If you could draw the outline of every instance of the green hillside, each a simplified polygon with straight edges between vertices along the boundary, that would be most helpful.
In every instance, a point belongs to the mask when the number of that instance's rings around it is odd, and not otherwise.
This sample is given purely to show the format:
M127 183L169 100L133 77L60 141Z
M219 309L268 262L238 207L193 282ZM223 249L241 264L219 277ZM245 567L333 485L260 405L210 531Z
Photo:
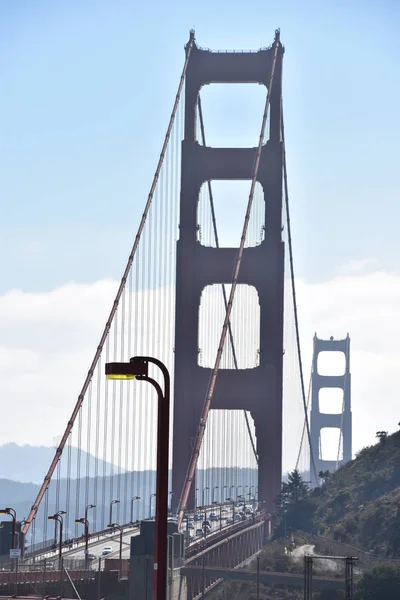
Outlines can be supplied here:
M400 553L400 474L400 431L390 436L381 435L381 439L376 445L363 449L355 459L327 478L326 483L311 494L310 500L315 506L313 521L320 534L345 542L350 543L365 550L397 557Z

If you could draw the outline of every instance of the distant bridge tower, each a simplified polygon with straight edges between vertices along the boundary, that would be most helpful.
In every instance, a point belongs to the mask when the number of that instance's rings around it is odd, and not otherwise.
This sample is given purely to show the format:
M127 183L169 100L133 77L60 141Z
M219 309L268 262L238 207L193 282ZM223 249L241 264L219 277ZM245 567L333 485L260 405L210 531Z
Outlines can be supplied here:
M181 495L211 371L198 365L199 310L202 292L206 286L221 283L230 284L238 248L216 248L203 246L197 239L197 209L201 185L210 180L251 180L257 148L218 148L201 146L197 140L196 122L198 96L202 87L211 83L258 83L268 86L273 62L273 48L253 52L214 52L200 49L194 44L187 69L185 93L185 132L182 144L182 161L180 211L180 235L177 245L174 405L173 460L172 479L173 501L176 505ZM282 223L282 171L283 151L281 137L281 95L283 46L279 47L270 99L270 118L269 139L263 147L257 178L263 189L265 204L265 239L257 246L244 249L239 283L254 286L258 293L260 308L260 365L253 369L219 370L211 409L250 410L255 423L258 457L258 495L269 511L274 510L274 502L281 486L282 438L282 372L283 336L284 246L281 233ZM194 484L189 504L194 505Z
M350 338L348 334L344 340L336 340L332 337L328 340L319 339L315 333L313 348L312 381L311 430L311 441L317 475L322 470L335 471L338 463L338 467L352 459L352 429L351 396L350 351ZM341 429L342 437L343 458L337 462L336 460L323 460L320 453L321 437L321 429L328 427ZM345 372L340 375L321 375L318 371L318 357L321 352L343 352L345 356ZM338 388L343 390L343 402L341 412L334 414L328 414L320 412L320 391L325 388ZM311 461L310 470L312 488L320 483L315 479Z

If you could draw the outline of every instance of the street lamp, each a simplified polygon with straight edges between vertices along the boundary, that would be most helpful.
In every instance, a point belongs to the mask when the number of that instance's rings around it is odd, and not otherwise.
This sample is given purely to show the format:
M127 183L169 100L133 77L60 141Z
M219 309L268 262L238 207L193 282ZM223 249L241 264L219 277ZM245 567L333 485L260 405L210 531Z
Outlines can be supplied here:
M239 495L238 497L237 495L237 500L243 501L244 504L243 507L244 514L246 514L246 500L244 495Z
M57 536L58 520L55 520L54 540L54 544L56 548L57 545ZM60 516L67 514L66 511L63 511L61 510L57 512L56 515Z
M203 487L202 492L202 504L204 512L204 518L203 527L204 537L206 537L206 525L207 517L205 499L205 491L210 489L209 486L205 486L207 487Z
M212 504L214 504L214 491L220 488L218 487L220 486L214 486L212 489Z
M221 503L225 501L223 498L223 496L225 496L224 492L222 491L226 489L227 489L227 487L229 486L225 485L220 488L220 495Z
M131 508L130 519L130 523L133 524L133 511L134 501L139 500L142 498L138 496L134 496L131 500Z
M2 509L0 510L0 514L4 514L9 515L12 517L12 531L11 538L12 536L11 543L11 549L15 548L16 525L16 513L15 509L11 507L6 507L8 508Z
M250 488L248 487L250 486L246 485L244 487L245 492L244 492L243 496L245 497L249 494L245 491L247 490Z
M235 521L234 515L235 507L235 502L234 498L230 497L228 497L227 500L228 501L232 502L232 518L233 524Z
M157 470L156 493L156 516L154 562L154 600L165 600L167 585L167 556L168 552L167 537L168 503L169 447L170 387L170 379L168 370L162 362L155 358L149 357L135 357L130 359L129 363L107 363L105 369L107 379L135 379L147 381L154 387L158 396L157 443ZM164 395L161 387L156 380L148 376L148 362L155 365L162 371L164 382Z
M156 493L152 493L151 495L150 493L149 504L149 517L151 520L151 514L152 498L155 497L156 497Z
M84 524L85 528L84 532L85 538L85 557L87 557L88 551L89 530L88 511L88 510L92 508L96 508L96 506L91 504L92 505L87 505L85 509L85 516L84 518L76 519L75 522L77 524L82 523L80 524Z
M222 528L222 503L217 501L214 501L213 504L217 506L219 506L219 518L220 526L219 528L221 532Z
M113 522L112 515L112 508L114 504L119 504L120 502L120 500L119 499L115 499L110 502L109 515L109 523L111 523Z
M85 551L86 555L88 552L88 548L89 530L89 524L88 513L89 509L93 509L97 506L93 504L87 504L85 508Z
M48 516L48 520L52 520L59 523L60 525L60 533L59 552L59 559L61 562L62 555L62 551L63 531L63 519L62 515L67 513L64 511L60 511L54 514L55 515Z
M122 548L123 532L123 528L119 524L113 523L110 522L107 527L110 528L115 528L119 529L120 533L119 548L119 572L121 578L122 566Z
M206 506L205 501L205 491L209 490L210 489L209 486L205 486L207 487L203 487L202 492L202 506L204 507L204 511Z
M91 509L96 508L96 505L90 504L85 507L85 519L88 519L88 510Z
M78 524L84 524L85 528L84 530L85 540L85 560L87 563L88 545L88 519L86 518L81 518L79 519L75 519L75 523Z

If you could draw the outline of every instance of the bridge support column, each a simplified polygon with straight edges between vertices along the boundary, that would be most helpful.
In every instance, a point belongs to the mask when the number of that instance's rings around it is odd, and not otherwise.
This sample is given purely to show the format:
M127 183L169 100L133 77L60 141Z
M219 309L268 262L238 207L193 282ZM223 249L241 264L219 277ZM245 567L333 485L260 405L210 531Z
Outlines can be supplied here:
M209 285L231 283L238 248L212 248L201 245L197 238L197 208L202 184L211 180L249 180L249 189L253 173L256 148L215 148L200 146L196 137L197 99L202 86L212 83L259 83L268 86L272 66L273 50L267 49L252 53L216 53L200 49L194 44L187 69L185 93L185 135L182 145L182 158L180 212L180 235L177 246L174 405L172 496L175 509L180 499L212 369L199 367L198 360L199 308L203 289ZM264 500L269 511L273 510L275 497L279 493L281 483L282 431L283 290L284 286L284 247L281 235L282 223L282 162L283 158L281 138L281 76L283 49L280 45L276 63L273 87L271 91L269 139L262 149L258 179L263 189L265 205L265 238L257 247L245 248L238 283L252 286L257 290L260 307L260 363L255 369L219 370L211 408L230 410L250 410L255 420L259 461L259 499ZM193 508L195 485L188 506Z
M350 338L348 334L344 340L336 340L332 337L328 340L323 340L314 335L314 343L312 377L312 400L310 426L311 440L317 476L321 470L335 471L337 466L344 464L352 459L352 428L351 395L350 352ZM321 439L321 430L328 427L341 429L343 456L340 460L324 460L320 453ZM340 375L323 375L318 372L318 357L321 352L342 352L345 356L345 372ZM319 393L323 388L337 388L343 391L343 403L341 411L334 414L321 412ZM311 479L311 486L316 487L319 483L315 476L311 463L310 467Z

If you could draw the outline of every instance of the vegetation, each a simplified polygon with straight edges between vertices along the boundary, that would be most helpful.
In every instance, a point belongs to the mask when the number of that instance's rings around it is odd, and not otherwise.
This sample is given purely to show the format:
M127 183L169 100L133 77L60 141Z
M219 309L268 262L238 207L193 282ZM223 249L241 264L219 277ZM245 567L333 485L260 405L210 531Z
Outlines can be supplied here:
M374 566L369 570L365 571L357 585L357 589L356 596L357 600L399 600L400 596L400 564L379 564Z
M288 477L288 481L282 483L281 493L277 500L277 513L280 520L275 537L285 536L288 531L298 530L309 531L313 530L313 516L315 512L315 504L310 497L310 490L309 486L302 478L298 470L294 470Z
M282 572L304 570L302 561L294 561L285 552L285 546L290 544L289 532L294 532L295 541L306 544L316 534L355 546L361 550L379 554L385 561L367 568L362 567L362 574L355 585L355 600L400 600L400 432L390 435L383 431L377 431L377 445L362 449L355 459L334 473L328 471L320 472L321 487L311 490L298 471L293 471L282 485L281 493L277 499L277 519L275 524L274 541L265 548L260 555L260 569ZM213 591L211 596L212 600L257 600L256 584L233 581L224 583ZM303 596L303 590L272 588L260 585L260 600L300 600ZM344 600L344 593L339 590L324 590L314 594L314 600ZM398 558L399 562L388 562L393 558ZM255 569L254 563L250 568Z
M400 557L400 513L398 509L400 502L400 431L390 436L386 432L377 431L378 443L361 451L355 459L327 477L324 484L310 494L309 499L314 505L313 523L314 531L338 541L346 542L364 550L393 557Z

